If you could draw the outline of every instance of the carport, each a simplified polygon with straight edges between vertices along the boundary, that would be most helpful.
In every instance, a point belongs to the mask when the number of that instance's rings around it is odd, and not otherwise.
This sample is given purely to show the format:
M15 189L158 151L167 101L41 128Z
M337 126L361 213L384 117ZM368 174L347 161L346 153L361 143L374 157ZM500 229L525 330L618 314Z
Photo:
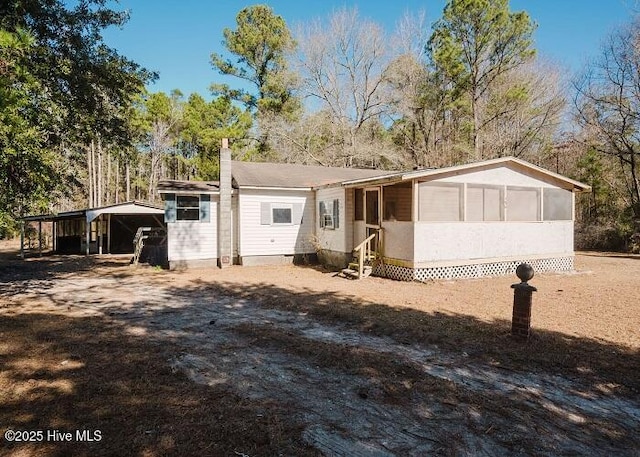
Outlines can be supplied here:
M141 227L166 228L163 219L164 210L148 203L132 201L96 208L92 208L63 212L55 214L27 216L23 220L21 238L21 253L24 257L24 241L25 223L38 222L38 250L42 253L42 223L51 223L52 252L63 254L117 254L132 253L134 249L133 243L136 232Z

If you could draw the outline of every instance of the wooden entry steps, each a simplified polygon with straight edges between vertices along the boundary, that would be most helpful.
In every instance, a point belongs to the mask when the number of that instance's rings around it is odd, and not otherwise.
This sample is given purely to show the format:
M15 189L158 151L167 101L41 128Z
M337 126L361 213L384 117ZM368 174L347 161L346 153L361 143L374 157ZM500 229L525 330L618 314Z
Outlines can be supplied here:
M363 266L363 272L361 276L358 267L358 263L353 262L350 263L348 268L342 269L342 274L346 277L350 279L360 279L365 278L371 275L373 269L372 266L367 265Z
M349 263L349 267L342 270L342 274L346 277L352 279L361 279L370 276L373 270L372 263L377 257L377 253L372 248L372 240L378 236L376 232L365 239L364 241L354 248L355 259L356 261Z

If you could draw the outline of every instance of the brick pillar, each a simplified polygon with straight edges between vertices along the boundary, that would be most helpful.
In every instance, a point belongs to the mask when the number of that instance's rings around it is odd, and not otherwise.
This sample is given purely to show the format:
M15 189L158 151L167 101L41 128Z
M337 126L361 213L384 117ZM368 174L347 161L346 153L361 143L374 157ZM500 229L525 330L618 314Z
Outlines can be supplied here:
M532 293L538 290L526 282L534 276L534 270L529 264L523 263L518 266L516 270L516 274L521 281L520 283L511 285L514 290L514 296L512 322L512 335L518 337L527 339L530 335L532 300Z
M231 202L232 185L231 166L231 152L228 146L228 141L225 137L222 141L222 147L220 150L220 197L218 219L218 248L219 266L222 268L232 265L232 227Z

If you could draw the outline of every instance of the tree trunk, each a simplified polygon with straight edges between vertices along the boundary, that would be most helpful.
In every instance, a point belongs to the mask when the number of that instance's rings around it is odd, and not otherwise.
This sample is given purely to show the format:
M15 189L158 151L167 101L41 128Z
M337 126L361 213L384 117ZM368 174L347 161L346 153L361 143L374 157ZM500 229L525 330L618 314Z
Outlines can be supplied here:
M109 153L106 157L107 161L107 172L106 179L107 177L106 186L106 194L105 192L106 198L105 203L107 204L111 204L112 202L112 194L111 196L112 186L111 182L112 176L112 159Z
M98 136L97 145L97 171L96 175L97 181L97 205L98 207L102 206L103 202L103 162L103 154L101 140L100 136Z
M92 167L92 142L87 148L87 167L88 189L88 206L89 208L93 207L93 179L92 172L93 174Z
M120 179L119 159L116 158L115 161L115 203L118 204L119 202L119 191Z
M128 161L127 161L125 165L125 169L126 177L125 175L126 183L126 201L130 201L131 180L130 179L130 165Z
M479 136L479 128L478 130L479 120L477 101L475 91L472 97L472 110L473 118L472 133L473 137L474 161L481 160L482 158L482 154Z

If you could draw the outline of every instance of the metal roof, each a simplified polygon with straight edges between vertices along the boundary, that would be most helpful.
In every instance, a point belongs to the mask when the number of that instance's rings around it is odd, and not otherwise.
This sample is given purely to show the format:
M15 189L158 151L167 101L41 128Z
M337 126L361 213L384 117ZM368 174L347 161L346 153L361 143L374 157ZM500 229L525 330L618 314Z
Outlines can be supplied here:
M22 219L25 221L54 221L75 218L84 218L89 222L93 220L101 214L164 214L164 209L150 203L135 201L126 202L94 208L89 208L69 211L52 214L27 216Z

